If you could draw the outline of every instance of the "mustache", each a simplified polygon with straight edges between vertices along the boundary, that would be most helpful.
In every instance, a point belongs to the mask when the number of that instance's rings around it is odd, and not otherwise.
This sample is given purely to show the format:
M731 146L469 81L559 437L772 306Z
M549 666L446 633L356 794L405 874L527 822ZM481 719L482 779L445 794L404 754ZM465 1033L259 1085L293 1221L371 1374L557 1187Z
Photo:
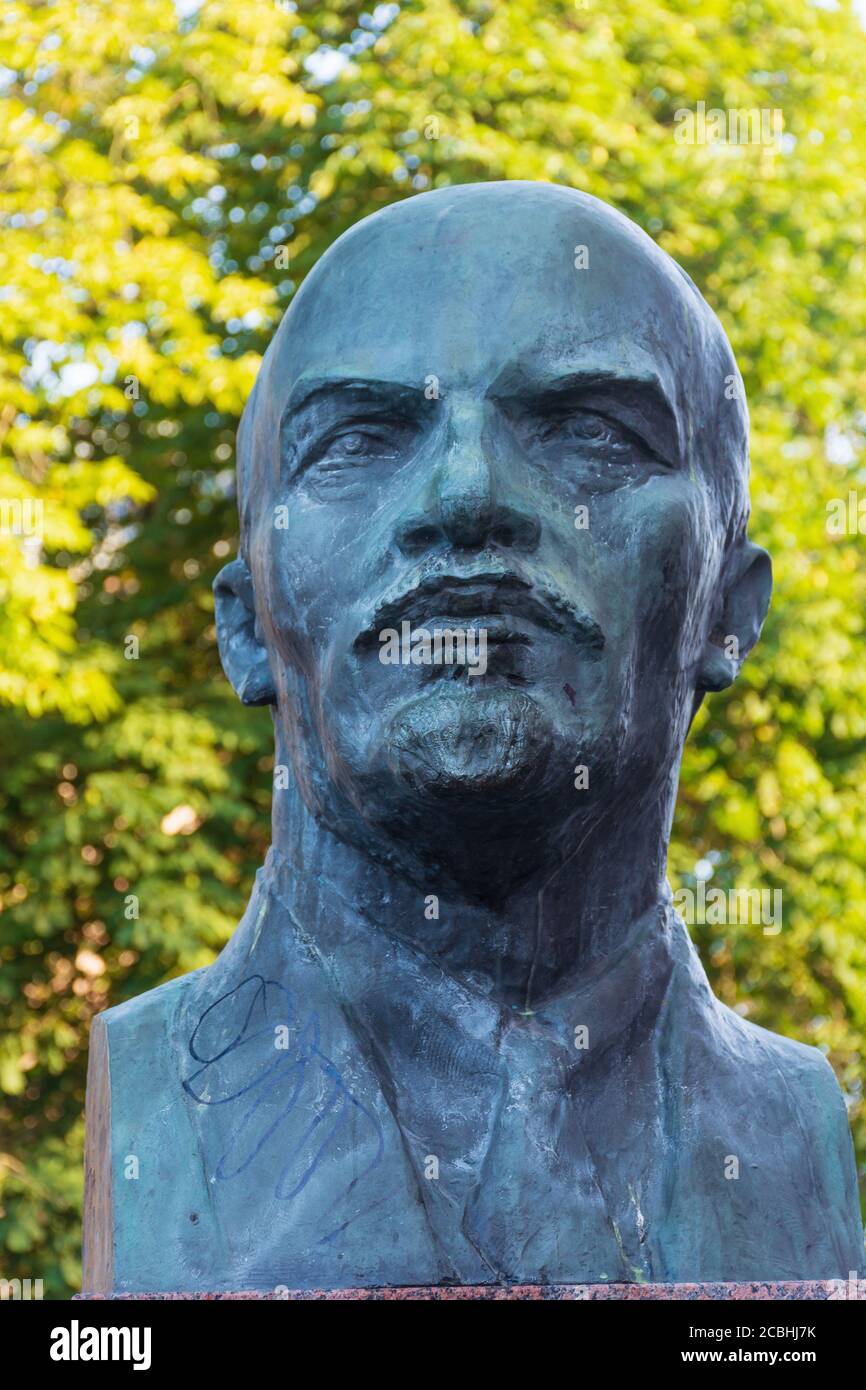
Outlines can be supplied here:
M384 596L354 642L354 649L363 650L378 645L378 635L384 628L392 628L407 620L415 624L429 617L515 616L526 619L547 631L564 636L596 655L605 647L605 636L598 623L550 581L533 581L511 570L488 566L467 572L440 571L419 575Z

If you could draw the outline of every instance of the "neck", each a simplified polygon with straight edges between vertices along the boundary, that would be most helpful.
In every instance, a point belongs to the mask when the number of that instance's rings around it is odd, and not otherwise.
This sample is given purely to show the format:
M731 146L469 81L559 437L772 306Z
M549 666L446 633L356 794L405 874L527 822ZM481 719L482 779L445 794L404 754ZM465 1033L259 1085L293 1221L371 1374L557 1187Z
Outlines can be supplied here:
M663 793L651 798L652 808L615 805L591 826L572 826L558 868L540 870L495 906L469 901L431 870L428 881L404 870L385 847L378 856L333 833L310 813L294 785L275 793L272 855L277 864L283 900L302 929L327 953L357 934L359 922L388 938L402 941L496 1003L526 1011L599 975L641 935L642 923L666 893L665 866L668 828L676 782L672 775ZM499 850L505 860L510 852L506 844Z

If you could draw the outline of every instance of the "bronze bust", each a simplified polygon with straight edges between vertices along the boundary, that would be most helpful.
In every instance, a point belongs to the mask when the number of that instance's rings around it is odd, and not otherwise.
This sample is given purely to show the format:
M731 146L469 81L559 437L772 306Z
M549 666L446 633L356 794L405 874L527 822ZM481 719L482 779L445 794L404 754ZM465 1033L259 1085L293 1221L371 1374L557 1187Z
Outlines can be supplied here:
M342 235L303 283L271 344L240 428L237 456L242 546L215 584L222 665L241 700L272 706L276 744L272 848L237 933L214 964L104 1013L94 1024L89 1091L87 1289L137 1292L458 1284L843 1278L863 1263L853 1153L842 1095L821 1053L753 1025L715 1000L664 879L682 743L705 693L729 685L759 634L772 589L769 557L748 539L748 418L739 374L722 327L689 278L637 227L598 200L560 186L516 182L443 188L390 206Z

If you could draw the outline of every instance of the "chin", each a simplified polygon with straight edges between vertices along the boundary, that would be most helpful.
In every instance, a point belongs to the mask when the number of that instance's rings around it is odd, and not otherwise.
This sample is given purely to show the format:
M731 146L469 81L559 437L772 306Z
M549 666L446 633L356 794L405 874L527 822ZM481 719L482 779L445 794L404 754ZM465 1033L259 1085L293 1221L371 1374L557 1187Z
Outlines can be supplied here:
M540 703L528 693L512 688L467 689L465 685L443 685L401 705L390 717L382 730L383 759L395 781L414 797L448 803L452 813L462 805L467 811L474 805L494 812L497 803L523 802L543 792L556 735Z
M596 740L585 718L571 710L553 710L545 691L486 684L479 688L446 681L391 706L367 731L366 756L358 760L364 740L344 721L331 746L351 791L350 800L373 838L362 840L375 858L397 854L408 877L429 884L431 870L477 901L494 902L541 869L547 872L560 860L572 821L591 815L604 800L613 749L607 739ZM575 790L574 767L582 762L600 774L591 791Z

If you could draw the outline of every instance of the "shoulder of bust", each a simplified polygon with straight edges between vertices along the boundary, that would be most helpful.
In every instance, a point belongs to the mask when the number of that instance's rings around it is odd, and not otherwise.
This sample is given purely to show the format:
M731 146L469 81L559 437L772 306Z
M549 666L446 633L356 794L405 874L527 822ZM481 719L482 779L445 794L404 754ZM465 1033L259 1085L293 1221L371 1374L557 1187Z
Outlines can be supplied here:
M105 1010L93 1020L92 1031L102 1028L106 1030L109 1044L119 1043L144 1031L164 1028L172 1017L193 984L201 980L209 967L204 967L171 980L153 989Z
M727 1051L733 1050L738 1066L749 1065L752 1097L760 1103L762 1096L787 1103L796 1113L799 1125L814 1140L822 1139L843 1143L846 1150L851 1144L846 1106L838 1080L828 1060L819 1049L770 1031L741 1017L726 1006L719 1004L719 1032Z

